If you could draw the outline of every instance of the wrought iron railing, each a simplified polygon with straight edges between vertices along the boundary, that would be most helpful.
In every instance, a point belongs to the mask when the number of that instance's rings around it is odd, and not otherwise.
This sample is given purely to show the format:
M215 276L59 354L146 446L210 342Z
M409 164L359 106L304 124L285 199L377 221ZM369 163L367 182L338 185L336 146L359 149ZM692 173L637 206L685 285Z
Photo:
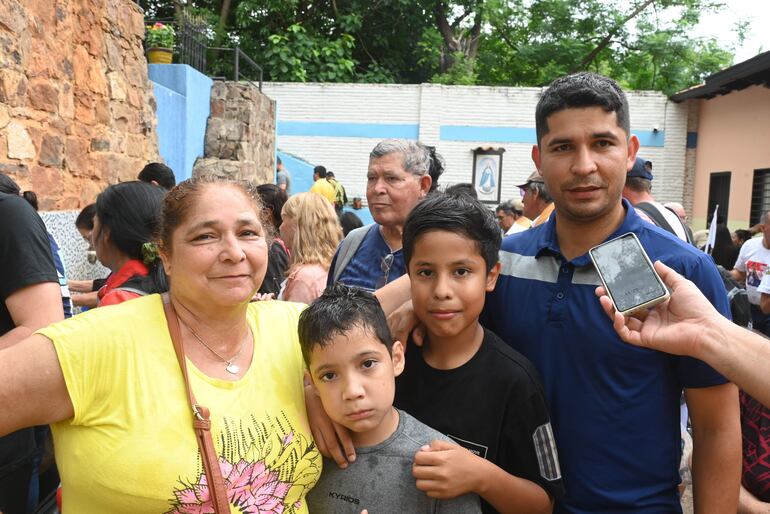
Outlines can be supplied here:
M203 18L185 13L176 18L154 19L146 19L144 24L149 25L159 22L173 26L176 32L175 51L175 62L188 65L216 80L224 80L231 78L235 81L245 80L261 90L264 76L263 68L241 50L240 46L230 47L209 47L208 43L211 30ZM218 58L223 53L232 53L232 58Z

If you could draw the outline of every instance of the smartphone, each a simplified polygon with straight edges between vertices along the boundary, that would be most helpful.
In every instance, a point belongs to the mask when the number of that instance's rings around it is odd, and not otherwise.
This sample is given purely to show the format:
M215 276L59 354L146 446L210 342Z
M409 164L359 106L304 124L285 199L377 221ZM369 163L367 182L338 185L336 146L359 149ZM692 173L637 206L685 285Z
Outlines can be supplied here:
M599 275L605 290L612 301L616 311L626 315L651 306L663 301L669 297L669 291L655 270L652 263L635 234L627 233L590 249L589 254Z

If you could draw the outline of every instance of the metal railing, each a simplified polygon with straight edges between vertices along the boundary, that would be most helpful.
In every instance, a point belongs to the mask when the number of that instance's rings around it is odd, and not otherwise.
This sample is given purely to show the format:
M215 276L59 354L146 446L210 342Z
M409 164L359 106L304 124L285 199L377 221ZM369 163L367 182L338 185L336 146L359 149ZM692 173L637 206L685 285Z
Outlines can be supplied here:
M174 27L176 32L175 51L175 62L188 65L216 80L224 80L231 76L234 81L245 80L262 91L264 69L238 47L208 47L210 29L203 18L185 13L181 16L176 18L146 19L145 24L150 25L156 22L160 22ZM232 52L232 59L217 59L217 54L223 52Z
M233 81L237 81L244 80L250 83L256 87L261 91L263 82L263 68L242 51L239 46L234 47L212 47L208 48L209 51L218 52L233 52L232 69L226 75L212 76L212 78L222 80L226 79L227 75L231 75ZM255 77L255 75L247 74L243 73L243 64L259 77L253 79L258 81L258 85L254 83L251 77ZM227 71L220 68L219 72Z

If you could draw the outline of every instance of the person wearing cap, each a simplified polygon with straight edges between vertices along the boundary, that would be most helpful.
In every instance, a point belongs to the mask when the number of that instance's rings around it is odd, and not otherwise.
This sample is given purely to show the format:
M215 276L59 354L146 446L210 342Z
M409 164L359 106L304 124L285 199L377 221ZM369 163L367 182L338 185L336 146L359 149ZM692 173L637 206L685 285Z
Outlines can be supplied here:
M671 233L682 240L692 244L692 240L685 225L676 213L655 200L651 192L653 176L652 171L652 161L637 157L632 168L627 172L623 195L635 208L640 217Z
M521 215L522 209L520 204L518 210L513 200L512 200L501 203L496 209L495 214L499 225L505 237L506 236L526 230L530 226L518 223L519 218L520 219L524 217Z
M542 177L537 170L530 174L525 183L517 186L521 190L523 209L523 216L532 221L530 226L534 228L546 222L551 215L554 209L553 199L549 193Z

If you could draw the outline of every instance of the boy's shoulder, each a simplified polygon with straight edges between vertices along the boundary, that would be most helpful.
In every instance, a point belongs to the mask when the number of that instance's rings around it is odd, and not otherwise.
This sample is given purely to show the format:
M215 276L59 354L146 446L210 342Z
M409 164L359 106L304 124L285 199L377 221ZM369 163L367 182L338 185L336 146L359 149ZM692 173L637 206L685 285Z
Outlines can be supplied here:
M423 445L428 445L434 440L440 440L448 442L453 442L453 440L445 435L421 422L406 412L400 409L398 410L403 429L401 433L401 445L405 450L409 451L413 450L412 455L418 451Z
M524 392L529 389L535 389L542 390L542 384L539 374L533 364L523 355L504 342L500 337L490 330L484 328L484 339L475 359L477 366L486 370L480 377L483 381L485 377L491 381L508 383Z

